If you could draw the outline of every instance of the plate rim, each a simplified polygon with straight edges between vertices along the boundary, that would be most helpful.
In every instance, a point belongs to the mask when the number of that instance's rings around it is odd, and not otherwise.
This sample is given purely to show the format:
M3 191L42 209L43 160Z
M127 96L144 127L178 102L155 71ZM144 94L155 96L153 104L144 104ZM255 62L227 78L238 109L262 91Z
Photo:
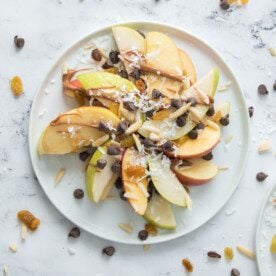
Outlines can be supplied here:
M244 130L246 139L244 149L245 154L243 156L242 165L239 171L235 185L230 190L224 202L218 206L217 210L210 216L204 220L203 220L201 225L196 227L185 233L181 232L176 235L169 235L160 239L142 241L136 240L138 241L129 241L114 237L115 238L106 237L99 233L95 233L86 227L79 226L77 223L61 210L58 207L45 191L43 186L40 182L39 177L37 174L38 169L37 169L32 150L31 126L33 125L34 117L34 107L38 100L39 91L41 91L53 69L58 66L62 59L77 45L88 39L95 34L110 29L115 26L127 26L135 24L138 25L153 25L157 27L164 27L185 35L195 40L212 52L225 67L230 74L232 79L235 81L240 97L241 106L247 109L244 93L243 92L236 76L228 64L227 64L219 53L203 39L196 35L186 30L176 26L155 21L139 21L126 21L113 24L106 24L103 26L95 29L91 32L73 43L62 52L48 70L41 84L36 92L33 100L29 118L28 137L28 145L31 164L40 186L50 202L63 216L71 222L87 232L97 237L110 241L123 244L135 245L156 244L166 242L187 235L203 226L216 215L226 204L234 193L240 182L245 170L247 164L249 148L250 127L249 126L249 117L248 112L243 118L245 122Z

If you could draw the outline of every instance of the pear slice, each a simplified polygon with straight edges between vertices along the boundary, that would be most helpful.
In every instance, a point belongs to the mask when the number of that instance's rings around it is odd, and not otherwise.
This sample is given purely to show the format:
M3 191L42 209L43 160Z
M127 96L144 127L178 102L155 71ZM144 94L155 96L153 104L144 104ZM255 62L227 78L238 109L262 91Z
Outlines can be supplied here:
M145 61L141 67L143 71L149 72L153 72L161 75L167 77L175 79L181 82L183 77L182 70L182 65L181 60L178 49L173 41L166 35L162 33L158 32L149 32L146 36L146 48L147 48L145 56Z
M106 197L109 191L116 180L118 176L113 173L111 169L112 164L116 162L116 157L107 154L102 152L106 151L106 146L102 146L102 150L97 149L92 156L87 168L86 173L86 185L87 189L88 197L96 203L103 197L104 198ZM107 164L103 169L98 169L96 166L99 159L106 160Z
M159 195L155 193L154 193L149 203L144 216L144 219L148 222L154 225L159 228L169 230L174 230L176 227L176 223L173 212L172 211L171 204L165 199Z
M179 181L175 175L170 168L170 160L166 157L164 155L162 159L157 157L153 158L149 158L148 162L149 164L149 169L151 178L156 189L163 198L176 205L189 208L191 207L191 200L188 194L183 186Z
M189 78L190 79L190 83L193 84L196 82L196 74L195 67L191 59L188 54L184 51L180 49L179 50L179 54L181 59L183 71L183 75Z

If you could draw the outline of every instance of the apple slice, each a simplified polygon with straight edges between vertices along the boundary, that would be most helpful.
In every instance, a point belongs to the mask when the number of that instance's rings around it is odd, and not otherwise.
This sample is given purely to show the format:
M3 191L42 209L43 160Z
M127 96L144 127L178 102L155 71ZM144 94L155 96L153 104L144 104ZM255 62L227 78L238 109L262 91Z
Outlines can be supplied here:
M191 186L200 185L206 183L216 176L218 172L218 168L216 165L209 161L204 160L204 159L199 158L197 159L192 159L188 161L192 164L189 166L181 166L181 162L177 161L172 165L172 169L175 174L180 182L185 185Z
M180 49L179 50L179 54L181 59L183 71L184 76L188 77L190 79L190 83L193 84L196 82L196 74L195 67L191 59L188 54L184 51Z
M113 173L111 169L112 164L117 161L116 157L106 154L108 153L103 153L103 150L106 151L106 146L102 146L102 150L97 149L94 153L88 165L86 172L86 185L88 197L96 203L100 200L104 192L106 193L110 192L106 190L107 186L109 190L115 181L118 176ZM102 169L98 169L96 166L99 159L107 160L106 166Z
M191 204L191 200L188 194L184 188L170 168L170 161L167 157L163 156L162 158L158 157L148 159L150 175L154 186L161 196L170 202L176 205L190 208Z
M129 202L135 211L140 215L144 215L147 207L147 200L148 196L147 189L148 181L145 172L146 166L144 157L142 157L138 151L132 148L128 148L125 152L123 157L122 164L122 176L123 184L125 192L125 197L127 197Z
M211 151L218 143L220 139L220 127L215 123L213 123L212 126L206 126L203 130L199 132L197 139L193 139L187 138L188 139L183 139L184 141L177 144L178 148L175 153L170 152L166 152L167 155L172 157L176 157L180 159L186 159L200 157L205 155Z
M229 116L230 110L230 102L226 102L221 104L220 104L216 106L215 107L215 113L213 117L213 119L215 122L219 122L220 119L227 116L228 114Z
M162 33L158 32L149 32L146 36L146 47L145 62L141 66L141 70L148 72L153 72L161 75L167 77L175 79L182 82L182 65L180 57L179 52L174 42L166 35Z
M155 193L154 193L149 203L144 216L144 219L148 222L154 225L159 228L169 230L174 230L176 227L176 223L173 212L172 211L171 204L165 199L159 195Z

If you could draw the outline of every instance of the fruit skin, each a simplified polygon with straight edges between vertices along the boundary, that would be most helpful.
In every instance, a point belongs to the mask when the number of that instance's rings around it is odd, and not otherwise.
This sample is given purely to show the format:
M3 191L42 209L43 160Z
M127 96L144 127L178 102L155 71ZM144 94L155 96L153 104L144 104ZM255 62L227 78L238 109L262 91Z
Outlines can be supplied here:
M192 160L188 160L193 164L190 166L183 167L181 168L176 164L180 161L176 160L174 161L171 168L180 182L184 185L191 186L195 186L205 184L208 182L217 175L218 171L218 170L217 166L210 162L202 159L190 159Z
M179 54L181 59L183 70L183 74L189 78L190 78L190 83L193 84L196 82L196 72L195 67L191 59L188 54L184 51L180 49L179 50Z
M176 227L176 223L173 212L172 213L171 205L168 201L159 195L155 193L154 193L149 203L145 213L143 217L148 222L154 225L159 228L169 230L174 230ZM165 219L163 216L166 215ZM161 209L162 206L162 211ZM156 218L158 217L159 219Z
M138 179L144 176L144 173L140 174L142 175L131 176L127 174L127 169L130 167L136 166L137 160L138 160L140 155L138 151L132 148L127 148L125 152L124 153L122 163L122 178L124 190L126 192L131 193L137 197L137 199L134 199L128 198L128 201L135 211L137 213L140 215L144 215L145 212L147 207L148 202L147 197L138 186L137 183L137 179ZM147 190L147 188L148 182L146 177L139 182L144 186L145 190Z

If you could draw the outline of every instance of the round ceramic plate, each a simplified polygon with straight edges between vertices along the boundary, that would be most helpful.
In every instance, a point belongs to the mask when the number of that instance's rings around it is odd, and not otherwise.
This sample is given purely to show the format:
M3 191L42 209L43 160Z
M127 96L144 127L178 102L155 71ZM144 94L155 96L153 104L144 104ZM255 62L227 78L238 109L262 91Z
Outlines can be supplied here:
M256 237L256 251L257 261L259 269L260 275L265 276L275 275L276 271L276 254L270 254L270 246L273 235L276 235L276 186L274 186L269 192L266 196L263 203L259 217L257 228ZM275 200L275 202L272 201Z
M72 154L61 156L37 156L37 144L40 136L45 127L59 114L76 107L76 103L62 94L61 74L62 66L66 62L69 68L87 68L94 65L90 55L91 51L86 46L92 43L108 52L116 47L113 38L110 26L94 32L69 48L53 66L44 81L33 103L30 120L29 135L30 152L33 166L38 179L43 189L51 201L61 213L74 223L83 229L93 234L106 239L129 244L143 244L137 237L137 232L143 228L144 222L143 218L137 215L127 203L119 199L117 189L112 190L111 194L117 197L112 200L107 200L98 204L91 203L86 196L81 200L75 200L73 194L74 188L85 188L85 183L83 163L79 159L77 154ZM222 135L220 144L214 150L214 160L220 167L224 167L215 179L206 185L191 188L191 195L194 204L192 210L174 207L174 211L177 223L176 231L160 231L158 235L150 238L146 241L147 244L167 241L189 233L202 225L215 215L227 201L239 183L246 161L249 141L248 120L248 113L244 98L236 78L230 69L220 56L209 46L197 37L177 28L157 23L141 22L134 22L125 24L144 32L159 31L168 35L174 40L178 47L185 50L191 57L195 65L198 79L214 67L218 67L220 71L220 85L232 82L228 90L223 92L217 92L216 103L231 101L230 126L222 128ZM131 223L134 228L133 234L129 234L123 231L118 227L118 223ZM54 180L59 168L66 168L66 172L61 182L56 187Z

